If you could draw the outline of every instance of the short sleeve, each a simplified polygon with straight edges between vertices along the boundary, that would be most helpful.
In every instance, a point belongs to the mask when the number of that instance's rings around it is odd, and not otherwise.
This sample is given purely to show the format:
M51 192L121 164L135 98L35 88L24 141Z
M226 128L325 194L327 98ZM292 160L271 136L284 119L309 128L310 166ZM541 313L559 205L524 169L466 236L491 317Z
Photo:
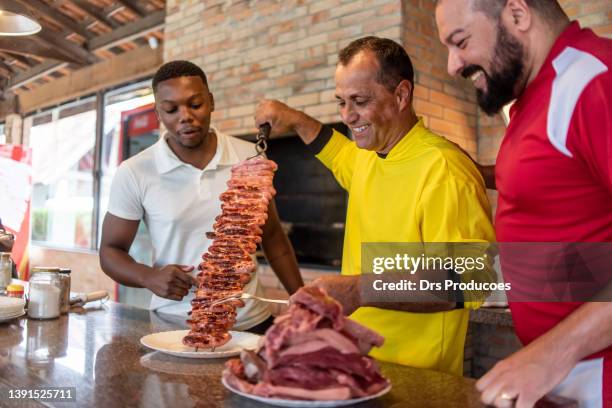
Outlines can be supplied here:
M334 130L328 142L324 145L322 149L316 156L327 168L331 170L337 180L344 189L348 190L351 182L355 166L356 159L359 149L354 142L349 139L344 135Z
M577 152L596 179L602 183L608 192L612 195L612 101L608 94L612 85L612 73L607 72L595 78L584 90L576 106L572 119L568 143L570 151Z
M117 217L129 220L139 220L143 218L144 214L144 210L142 204L142 200L141 191L135 178L129 166L124 162L118 167L112 182L108 207L108 212Z
M425 188L422 194L417 213L423 242L458 243L474 243L469 245L457 245L452 248L456 257L460 254L456 251L461 251L461 256L474 258L482 256L490 250L488 243L495 243L495 235L491 220L490 207L482 180L477 179L462 163L439 166L437 181L432 183ZM461 280L473 280L481 282L492 282L496 280L492 263L487 261L485 270L461 275ZM464 307L474 309L480 306L489 293L473 292L464 292L465 298ZM455 174L449 167L460 170L460 174ZM444 256L449 254L436 254Z

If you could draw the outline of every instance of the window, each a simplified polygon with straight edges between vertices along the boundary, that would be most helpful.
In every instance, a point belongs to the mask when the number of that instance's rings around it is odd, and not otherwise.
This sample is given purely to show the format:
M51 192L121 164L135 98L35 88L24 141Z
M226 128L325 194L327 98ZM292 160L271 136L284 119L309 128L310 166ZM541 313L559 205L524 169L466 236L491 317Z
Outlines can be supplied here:
M28 118L30 145L32 149L33 180L32 203L32 240L45 242L60 247L92 248L93 180L96 114L94 97L59 107Z
M149 80L133 84L88 97L30 115L25 119L24 128L33 152L33 182L31 232L33 242L59 248L97 250L101 231L101 224L107 207L111 181L122 156L120 141L121 114L125 111L154 102ZM100 139L97 144L97 117L102 119ZM102 114L98 115L98 109L102 109Z

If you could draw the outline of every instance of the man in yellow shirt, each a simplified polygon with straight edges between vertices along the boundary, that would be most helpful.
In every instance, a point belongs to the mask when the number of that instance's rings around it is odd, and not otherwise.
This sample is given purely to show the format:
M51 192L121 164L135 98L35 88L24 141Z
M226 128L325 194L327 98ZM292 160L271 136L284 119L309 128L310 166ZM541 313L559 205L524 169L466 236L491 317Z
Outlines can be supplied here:
M276 133L291 131L298 134L320 161L331 170L338 181L349 193L341 276L329 276L316 282L341 302L354 319L385 336L384 346L371 352L371 356L383 360L462 375L463 350L469 315L470 302L438 301L377 303L375 308L360 298L361 263L362 242L491 242L495 240L483 180L475 166L456 146L428 130L416 115L411 103L414 86L412 64L404 49L394 41L375 37L366 37L355 41L340 51L335 75L336 93L341 118L351 131L354 141L299 111L292 109L278 101L264 100L258 105L254 119L258 125L268 122Z

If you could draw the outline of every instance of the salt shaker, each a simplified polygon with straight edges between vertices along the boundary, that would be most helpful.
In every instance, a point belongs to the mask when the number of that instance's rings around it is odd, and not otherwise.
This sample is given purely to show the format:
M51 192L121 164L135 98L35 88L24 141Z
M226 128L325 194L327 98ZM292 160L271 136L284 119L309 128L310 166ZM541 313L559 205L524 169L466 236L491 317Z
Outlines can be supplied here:
M60 304L61 284L58 271L46 270L43 268L34 268L34 272L29 281L28 302L28 316L37 319L51 319L59 317L60 313Z

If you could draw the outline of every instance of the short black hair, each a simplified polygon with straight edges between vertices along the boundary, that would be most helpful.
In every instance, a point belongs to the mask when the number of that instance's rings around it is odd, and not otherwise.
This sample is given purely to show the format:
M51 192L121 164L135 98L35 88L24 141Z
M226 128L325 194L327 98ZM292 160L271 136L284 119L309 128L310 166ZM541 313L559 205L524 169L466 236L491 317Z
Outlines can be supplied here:
M171 61L164 64L157 70L152 80L152 88L155 93L159 83L174 78L190 76L197 76L201 78L204 84L208 87L207 77L202 69L195 64L191 62L183 60L174 60L176 61Z
M355 55L362 51L370 51L376 56L380 66L379 72L377 76L377 81L391 91L395 89L402 80L408 80L414 87L414 71L412 63L406 51L401 45L390 39L383 38L372 36L366 36L353 41L339 52L338 56L340 64L347 65Z
M536 11L545 21L554 22L561 18L568 18L557 0L525 0L528 6ZM472 5L473 9L482 12L488 17L495 20L499 19L502 11L507 4L507 0L473 0ZM440 0L435 0L436 6L442 1Z

